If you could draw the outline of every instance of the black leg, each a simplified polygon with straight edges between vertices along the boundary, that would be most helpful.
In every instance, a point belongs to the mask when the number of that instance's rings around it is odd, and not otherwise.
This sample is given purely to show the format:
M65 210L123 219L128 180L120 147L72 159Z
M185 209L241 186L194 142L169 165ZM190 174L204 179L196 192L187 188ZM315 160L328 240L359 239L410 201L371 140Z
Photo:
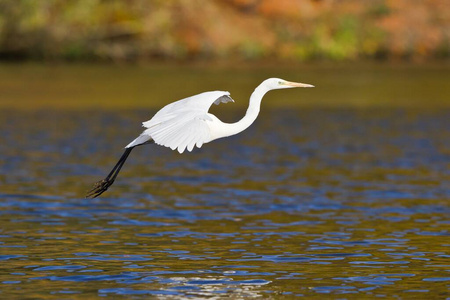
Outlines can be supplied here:
M107 190L114 182L117 176L134 147L129 147L131 148L127 148L117 163L105 179L103 179L95 183L93 188L86 194L86 198L95 198L97 197Z

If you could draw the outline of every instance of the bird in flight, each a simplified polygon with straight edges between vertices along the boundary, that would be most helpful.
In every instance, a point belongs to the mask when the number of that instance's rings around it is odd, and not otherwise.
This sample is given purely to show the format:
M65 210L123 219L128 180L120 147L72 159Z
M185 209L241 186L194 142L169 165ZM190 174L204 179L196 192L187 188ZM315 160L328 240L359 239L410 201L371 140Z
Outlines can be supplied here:
M135 139L125 147L125 151L117 163L106 178L95 183L93 188L87 193L86 198L93 198L97 197L107 190L114 182L129 155L134 148L138 146L153 143L170 148L173 150L177 149L179 153L183 153L185 150L192 151L195 146L199 148L204 144L220 138L231 136L240 133L251 125L256 119L259 113L261 101L264 95L270 90L300 87L315 87L309 84L291 82L277 78L271 78L265 80L257 87L251 95L248 108L244 117L236 123L224 123L214 115L208 112L209 108L214 104L234 102L229 92L223 91L214 91L206 92L183 99L177 101L167 105L160 110L148 121L142 123L146 129Z

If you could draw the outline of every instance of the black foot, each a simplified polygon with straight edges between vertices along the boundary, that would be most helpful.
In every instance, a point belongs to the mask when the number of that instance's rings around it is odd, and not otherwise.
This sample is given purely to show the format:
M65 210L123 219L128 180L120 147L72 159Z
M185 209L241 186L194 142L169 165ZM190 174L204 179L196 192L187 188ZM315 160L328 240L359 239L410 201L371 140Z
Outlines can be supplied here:
M95 198L102 194L104 192L113 184L114 180L107 179L103 179L95 183L93 188L86 194L85 198Z

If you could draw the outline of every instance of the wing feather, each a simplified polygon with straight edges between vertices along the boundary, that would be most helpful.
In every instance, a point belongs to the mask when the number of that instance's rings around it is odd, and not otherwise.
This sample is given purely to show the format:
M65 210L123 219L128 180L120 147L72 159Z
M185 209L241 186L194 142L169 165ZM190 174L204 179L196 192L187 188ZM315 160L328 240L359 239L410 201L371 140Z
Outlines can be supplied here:
M211 140L211 131L208 122L214 122L213 116L207 113L212 104L235 102L229 95L229 92L219 91L212 92L207 92L183 99L167 105L157 112L151 120L142 123L146 130L126 147L130 147L142 144L142 141L152 140L157 144L171 148L173 150L177 149L181 154L185 150L192 151L195 146L200 147Z
M177 101L167 105L157 112L151 120L142 123L144 127L148 128L178 116L184 113L196 112L200 115L205 115L208 111L212 104L217 104L231 102L235 102L230 96L230 92L220 91L212 91L210 92L206 92L186 98Z
M144 131L145 134L151 136L155 143L164 146L171 148L173 150L177 149L182 154L186 148L191 152L195 145L199 147L210 140L210 133L209 128L205 121L198 119L190 119L188 120L182 120L176 124L174 124L166 130L164 126L154 126Z
M223 103L234 102L234 101L229 95L229 93L220 97L212 103L216 104L214 105L220 105L218 104Z
M191 137L189 132L189 128L187 128L186 133L187 134L182 135L178 144L178 145L177 149L179 153L183 153L187 145L188 141Z

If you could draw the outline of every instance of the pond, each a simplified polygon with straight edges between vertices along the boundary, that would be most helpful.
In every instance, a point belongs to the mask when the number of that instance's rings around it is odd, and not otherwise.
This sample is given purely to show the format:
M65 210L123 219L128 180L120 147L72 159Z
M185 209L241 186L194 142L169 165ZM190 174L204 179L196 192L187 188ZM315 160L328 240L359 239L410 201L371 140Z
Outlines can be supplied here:
M443 66L366 66L358 67L305 66L301 76L294 67L229 68L225 67L157 66L2 65L0 71L0 256L2 263L0 277L0 296L7 298L60 298L133 296L138 297L270 297L409 298L449 298L450 274L450 131L449 71ZM248 130L236 136L215 141L189 153L179 154L169 149L152 145L137 148L131 155L113 186L99 198L85 200L84 195L94 182L104 177L122 153L123 147L141 132L140 122L149 119L158 107L176 99L210 89L228 89L238 104L222 104L214 109L224 120L237 120L243 115L248 95L260 80L271 76L315 84L317 88L270 92L264 100L260 117Z

